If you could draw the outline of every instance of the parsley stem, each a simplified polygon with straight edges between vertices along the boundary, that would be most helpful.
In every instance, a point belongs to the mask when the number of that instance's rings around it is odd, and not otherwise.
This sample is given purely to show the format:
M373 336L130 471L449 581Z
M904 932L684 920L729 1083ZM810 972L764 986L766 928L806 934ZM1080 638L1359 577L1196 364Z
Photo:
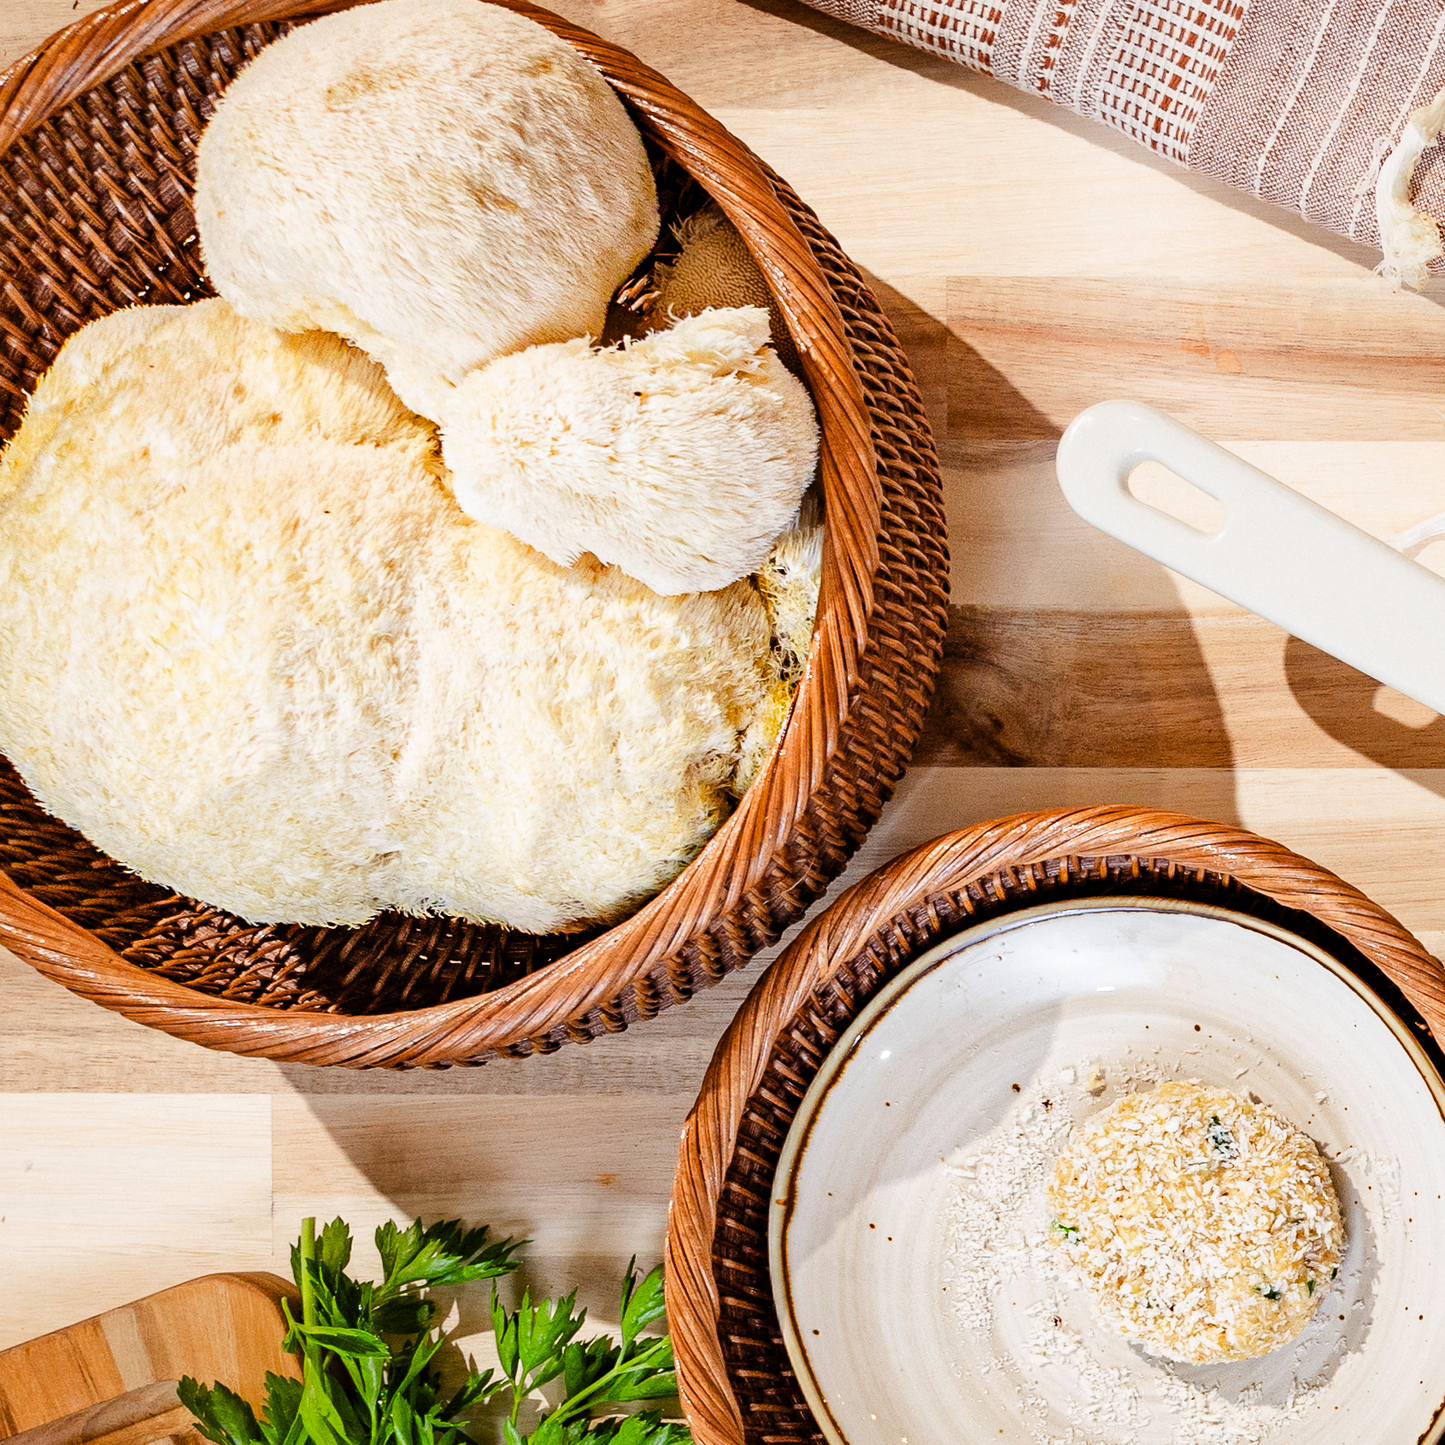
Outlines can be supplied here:
M299 1243L300 1265L300 1285L302 1300L302 1322L308 1329L316 1324L316 1308L314 1283L312 1275L316 1252L315 1217L303 1218ZM303 1341L303 1381L309 1383L319 1366L317 1348L308 1335Z
M309 1328L315 1326L315 1299L312 1269L315 1259L315 1217L303 1218L300 1242L300 1286L302 1301L303 1324Z
M654 1368L652 1360L666 1357L670 1341L665 1337L654 1341L629 1360L621 1361L603 1377L592 1384L570 1395L553 1413L569 1421L579 1413L590 1414L591 1405L608 1402L609 1397L604 1391L629 1375ZM590 1399L600 1394L600 1401ZM655 1398L665 1398L662 1393Z

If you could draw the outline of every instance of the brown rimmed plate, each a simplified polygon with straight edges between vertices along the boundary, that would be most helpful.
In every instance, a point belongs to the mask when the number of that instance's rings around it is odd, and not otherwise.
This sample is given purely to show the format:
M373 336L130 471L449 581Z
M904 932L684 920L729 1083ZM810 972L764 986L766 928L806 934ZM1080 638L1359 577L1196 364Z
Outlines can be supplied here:
M912 963L871 1000L834 1045L799 1107L775 1172L769 1226L769 1271L785 1345L816 1423L832 1445L892 1445L963 1437L1019 1445L1058 1440L1173 1445L1202 1440L1288 1439L1290 1445L1435 1444L1445 1433L1445 1089L1431 1051L1388 1001L1325 949L1265 919L1182 899L1106 897L1063 901L1005 915L949 938ZM1183 1077L1257 1096L1315 1138L1330 1162L1347 1220L1347 1254L1304 1336L1258 1361L1212 1367L1168 1366L1102 1326L1049 1243L1043 1179L1073 1124L1131 1090Z

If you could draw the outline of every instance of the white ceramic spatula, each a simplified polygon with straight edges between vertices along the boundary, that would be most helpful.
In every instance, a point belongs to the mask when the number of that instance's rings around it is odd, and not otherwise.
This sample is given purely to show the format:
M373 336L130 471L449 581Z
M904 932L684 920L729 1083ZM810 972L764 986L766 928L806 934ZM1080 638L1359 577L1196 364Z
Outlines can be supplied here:
M1301 639L1441 713L1445 713L1445 580L1159 411L1139 402L1109 401L1089 408L1073 421L1058 444L1056 471L1067 500L1080 516L1109 535L1284 628ZM1145 460L1157 462L1225 505L1223 527L1209 535L1135 498L1127 488L1130 473Z

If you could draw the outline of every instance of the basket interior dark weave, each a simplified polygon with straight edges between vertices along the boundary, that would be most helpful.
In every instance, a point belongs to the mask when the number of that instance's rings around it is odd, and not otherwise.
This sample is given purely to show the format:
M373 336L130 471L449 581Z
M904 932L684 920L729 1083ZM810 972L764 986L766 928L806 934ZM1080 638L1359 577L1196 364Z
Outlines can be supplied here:
M125 305L184 303L213 293L202 271L190 202L194 144L217 96L244 63L289 26L268 22L218 31L151 54L66 106L11 146L0 161L0 437L14 435L29 392L68 336L85 323ZM522 1054L621 1027L712 981L778 936L836 874L867 831L906 764L929 693L942 635L943 527L935 458L907 361L858 273L785 183L769 177L816 258L842 312L873 422L883 499L882 569L873 581L877 642L864 657L856 691L871 698L868 717L846 720L820 794L773 871L766 905L733 922L719 942L633 989L583 1023L523 1042ZM416 1009L501 989L557 960L599 933L537 936L455 920L384 914L358 930L254 925L136 878L38 807L13 768L0 758L0 865L15 883L139 967L207 994L261 1007L360 1015ZM688 214L707 198L695 181L653 149L666 222ZM623 308L645 309L648 297L647 264L619 294Z
M825 1440L804 1399L787 1356L773 1301L768 1252L768 1216L778 1158L801 1101L831 1047L867 1004L902 969L940 941L981 921L1048 902L1102 896L1160 896L1213 904L1274 922L1317 944L1374 989L1416 1033L1443 1074L1445 1059L1421 1016L1397 986L1351 942L1307 911L1286 907L1224 873L1180 867L1170 860L1115 855L1053 858L979 877L961 890L935 895L908 916L894 918L870 937L847 964L780 1025L762 1075L743 1108L735 1150L718 1198L712 1257L719 1307L717 1331L732 1393L741 1411L746 1445L824 1445Z

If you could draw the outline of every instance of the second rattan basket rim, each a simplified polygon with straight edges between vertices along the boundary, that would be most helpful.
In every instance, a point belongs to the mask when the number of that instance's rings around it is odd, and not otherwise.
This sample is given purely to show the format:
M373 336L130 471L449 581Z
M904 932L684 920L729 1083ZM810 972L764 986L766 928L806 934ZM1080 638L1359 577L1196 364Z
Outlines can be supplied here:
M1309 914L1354 946L1398 988L1439 1039L1445 1039L1445 968L1400 923L1351 884L1282 845L1237 827L1152 808L1098 806L1017 814L947 834L891 862L854 886L810 922L756 984L717 1047L683 1131L669 1213L666 1253L669 1317L684 1404L698 1445L743 1445L746 1433L719 1332L723 1304L713 1256L721 1199L737 1149L744 1112L761 1084L772 1053L806 1012L826 1013L821 996L848 965L873 947L889 958L912 957L945 935L940 902L991 876L1020 876L1049 860L1145 860L1233 880L1283 906ZM771 1296L764 1263L762 1278L750 1278L749 1290ZM806 1079L788 1079L800 1100Z
M358 1016L275 1010L203 994L126 962L98 940L3 877L0 881L4 941L44 973L125 1015L211 1047L271 1057L361 1066L397 1060L423 1065L474 1057L520 1038L542 1038L568 1018L600 1006L704 929L711 917L743 896L802 815L838 745L867 637L878 551L881 500L869 418L838 304L806 242L748 149L670 83L621 48L522 0L497 1L546 25L585 55L628 101L640 126L699 178L740 230L766 271L812 384L824 438L820 468L828 520L819 621L793 714L764 770L739 807L684 873L640 912L547 968L485 995L399 1013ZM221 28L323 14L366 0L117 0L66 29L0 76L0 153L68 103L146 54Z

